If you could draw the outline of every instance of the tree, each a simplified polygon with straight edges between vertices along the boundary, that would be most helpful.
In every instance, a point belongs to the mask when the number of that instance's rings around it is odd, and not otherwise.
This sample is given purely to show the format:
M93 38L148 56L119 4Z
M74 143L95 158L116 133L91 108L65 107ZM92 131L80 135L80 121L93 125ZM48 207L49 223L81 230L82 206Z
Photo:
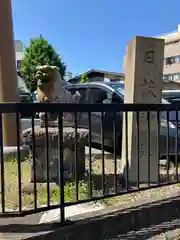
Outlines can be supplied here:
M41 34L39 38L37 38L31 39L30 42L29 46L25 48L24 53L24 57L22 60L21 68L20 72L22 77L23 77L28 88L31 92L36 90L37 86L37 79L35 79L36 69L37 66L42 65L48 65L57 66L58 68L62 78L64 77L66 70L66 66L62 60L60 56L55 50L52 45L48 43L48 41L44 39L44 38Z
M83 73L81 76L81 80L80 81L81 83L85 83L88 82L88 78L87 74Z

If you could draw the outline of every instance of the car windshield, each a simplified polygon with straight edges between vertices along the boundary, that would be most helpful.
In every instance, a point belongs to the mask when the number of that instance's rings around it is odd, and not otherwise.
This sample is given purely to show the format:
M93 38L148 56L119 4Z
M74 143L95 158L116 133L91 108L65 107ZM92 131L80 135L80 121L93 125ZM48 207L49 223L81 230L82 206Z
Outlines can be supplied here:
M124 96L124 85L125 87L124 83L110 83L109 86L110 86L114 89L120 93ZM162 103L165 104L170 104L170 102L169 102L163 98L162 99Z
M110 83L109 85L114 89L124 95L124 83Z

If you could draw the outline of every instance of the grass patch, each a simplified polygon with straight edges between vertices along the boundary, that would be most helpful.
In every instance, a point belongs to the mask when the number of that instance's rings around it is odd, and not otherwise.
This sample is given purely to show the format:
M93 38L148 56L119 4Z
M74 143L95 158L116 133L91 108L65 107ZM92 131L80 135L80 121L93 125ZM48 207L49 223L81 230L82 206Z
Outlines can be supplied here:
M18 173L18 167L17 160L11 158L6 160L4 166L5 169L4 174L4 179L5 183L4 187L5 191L5 204L7 209L17 209L19 206L19 196ZM27 159L21 162L21 187L22 195L21 199L23 208L30 208L34 207L35 200L34 197L34 184L30 183L31 165L32 159ZM102 194L102 161L96 158L92 158L92 196L98 196ZM105 173L104 182L105 180L104 187L105 192L108 192L113 186L114 176L113 178L114 168L114 160L110 159L105 159L105 166L104 171ZM37 206L47 205L48 201L47 188L47 184L37 183ZM67 182L64 187L65 202L76 201L76 186L75 182ZM86 176L84 180L80 181L78 185L78 197L80 200L89 198L89 187L88 176ZM59 187L54 183L50 183L50 195L49 193L50 200L50 204L56 203L60 201L60 191ZM86 162L86 170L89 171L89 160L87 157ZM120 165L118 161L117 168L117 173L118 173ZM108 204L108 202L111 200L107 199L102 201ZM1 195L2 197L2 190ZM1 191L1 185L0 188Z
M103 173L101 156L97 157L92 157L92 196L98 196L114 192L115 182L114 172L115 170L115 162L112 156L105 156L104 167L104 180L102 177L102 171ZM5 164L5 169L4 173L5 183L4 187L5 191L5 199L6 209L18 209L19 205L18 168L17 159L6 159ZM33 208L35 203L34 194L34 185L32 182L30 185L31 163L32 159L27 159L21 162L21 183L22 195L21 199L23 208ZM137 196L141 197L141 193L134 193L105 199L98 201L107 205L114 205L118 203L124 203L128 201L131 201L137 198ZM42 183L37 183L37 199L36 197L37 206L47 205L48 201L47 189L47 185ZM88 173L84 180L80 181L78 185L78 199L80 200L89 198L89 178ZM64 187L65 202L69 202L76 201L76 184L73 182L67 182ZM59 187L54 183L50 183L50 192L49 196L51 205L60 201L60 191ZM120 159L117 159L116 173L119 174L120 170ZM87 157L86 162L86 171L89 172L89 160ZM119 188L116 190L121 191ZM2 197L2 190L1 195Z
M4 175L5 183L4 187L5 191L5 203L7 209L17 209L19 205L18 174L18 165L16 159L12 159L5 162L5 168ZM21 176L22 200L22 204L23 208L29 208L33 207L35 202L34 195L34 184L30 183L30 179L31 169L30 160L27 159L21 163ZM46 205L48 200L47 189L47 185L40 182L37 186L37 205L39 206ZM65 201L67 202L76 201L76 184L73 182L69 182L65 184L64 189ZM58 186L54 183L50 183L50 204L59 202L60 196L60 190ZM78 199L84 199L88 198L88 184L84 181L80 181L78 185ZM1 195L2 197L2 190Z

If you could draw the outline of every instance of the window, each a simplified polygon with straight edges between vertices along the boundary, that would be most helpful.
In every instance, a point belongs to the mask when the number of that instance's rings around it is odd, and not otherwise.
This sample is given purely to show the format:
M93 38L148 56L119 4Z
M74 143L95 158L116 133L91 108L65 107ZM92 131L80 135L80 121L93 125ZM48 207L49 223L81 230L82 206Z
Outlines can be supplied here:
M88 92L88 102L93 104L98 103L103 103L104 100L107 99L107 92L99 88L90 88Z
M175 56L164 58L164 65L168 65L180 63L180 56L178 55L179 56Z
M120 103L119 104L124 102L124 99L123 99L118 95L115 93L113 93L112 98L112 103L118 103L116 104Z
M168 81L168 75L164 75L163 77L163 81Z
M172 57L168 57L166 60L166 64L169 65L174 63L174 58Z
M17 70L20 70L21 68L21 60L17 60L16 65Z
M174 74L164 75L163 78L164 81L180 81L180 73L176 73Z
M175 61L173 62L177 63L180 63L180 56L175 56L174 59L175 57Z
M180 80L180 75L178 74L174 74L173 79L175 81L176 81Z
M168 76L168 80L171 81L173 80L173 75L166 75Z
M80 89L76 88L67 88L67 90L71 92L72 95L74 95L77 90L79 92L81 96L79 104L80 103L85 103L86 101L86 92L87 92L86 88L78 88Z

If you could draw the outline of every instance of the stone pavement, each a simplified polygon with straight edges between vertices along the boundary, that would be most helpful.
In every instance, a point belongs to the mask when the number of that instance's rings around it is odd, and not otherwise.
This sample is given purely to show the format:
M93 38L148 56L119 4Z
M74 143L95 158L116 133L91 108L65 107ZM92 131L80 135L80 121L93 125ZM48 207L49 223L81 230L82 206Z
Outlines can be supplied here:
M39 214L35 214L28 216L24 217L6 218L0 218L0 240L9 239L18 240L23 239L27 237L29 237L35 234L35 226L37 226L41 218L42 214L43 213L37 213ZM31 227L34 226L34 228Z

